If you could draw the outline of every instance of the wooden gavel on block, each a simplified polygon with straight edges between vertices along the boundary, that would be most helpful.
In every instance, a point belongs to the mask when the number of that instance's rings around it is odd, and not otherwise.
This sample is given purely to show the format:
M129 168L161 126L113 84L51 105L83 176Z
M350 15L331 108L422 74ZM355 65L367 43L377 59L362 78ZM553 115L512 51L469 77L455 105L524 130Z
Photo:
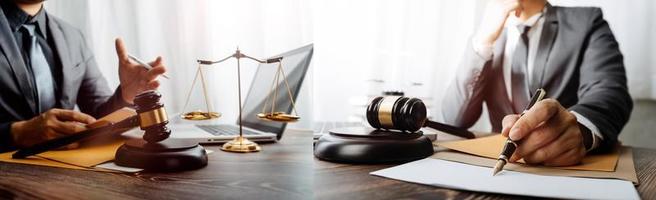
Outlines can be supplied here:
M475 138L475 135L471 132L465 129L433 121L427 119L427 113L425 104L419 98L411 98L399 96L387 96L374 98L368 106L366 112L366 117L369 124L373 127L379 129L392 129L413 132L417 131L423 127L428 127L450 134L461 137L470 139Z

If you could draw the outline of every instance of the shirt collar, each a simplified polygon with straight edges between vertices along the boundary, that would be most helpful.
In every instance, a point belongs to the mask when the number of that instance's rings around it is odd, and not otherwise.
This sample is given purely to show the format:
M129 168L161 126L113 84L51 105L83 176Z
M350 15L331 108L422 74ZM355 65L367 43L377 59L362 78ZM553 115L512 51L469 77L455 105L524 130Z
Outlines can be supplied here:
M22 25L27 24L36 24L37 33L41 35L42 37L47 39L47 29L46 14L45 10L43 6L35 16L30 16L11 1L4 1L1 5L7 19L9 23L10 27L14 32L18 30Z
M520 22L518 18L513 14L512 14L509 16L505 25L505 27L517 27L520 25L522 25L532 27L537 24L537 23L543 15L543 14L547 12L547 6L545 6L542 11L535 14L525 21L524 22Z

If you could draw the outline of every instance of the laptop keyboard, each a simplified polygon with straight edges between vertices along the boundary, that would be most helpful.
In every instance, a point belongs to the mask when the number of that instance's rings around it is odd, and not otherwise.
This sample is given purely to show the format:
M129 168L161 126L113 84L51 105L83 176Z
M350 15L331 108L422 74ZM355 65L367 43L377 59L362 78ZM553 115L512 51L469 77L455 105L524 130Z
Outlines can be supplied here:
M313 131L316 133L320 133L327 132L332 129L336 128L351 127L356 127L363 126L361 122L315 122L313 126Z
M221 125L195 125L198 127L202 129L207 132L216 136L232 136L239 135L239 127L235 126ZM246 135L261 135L263 134L257 132L246 129L243 129L243 134Z

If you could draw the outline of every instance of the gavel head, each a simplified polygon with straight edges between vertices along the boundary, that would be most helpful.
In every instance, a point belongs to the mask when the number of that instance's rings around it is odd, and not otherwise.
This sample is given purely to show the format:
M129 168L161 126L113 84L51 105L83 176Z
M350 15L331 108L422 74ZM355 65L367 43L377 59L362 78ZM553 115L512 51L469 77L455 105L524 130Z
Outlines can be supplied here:
M171 132L166 125L168 124L167 114L162 103L160 103L161 94L156 91L151 90L139 94L135 97L134 101L136 106L136 110L138 114L139 124L140 128L145 131L143 139L150 143L158 142L168 138Z
M393 129L413 132L418 130L424 126L425 121L427 118L426 106L420 99L397 96L387 96L374 98L368 106L366 112L367 122L373 127L379 129Z

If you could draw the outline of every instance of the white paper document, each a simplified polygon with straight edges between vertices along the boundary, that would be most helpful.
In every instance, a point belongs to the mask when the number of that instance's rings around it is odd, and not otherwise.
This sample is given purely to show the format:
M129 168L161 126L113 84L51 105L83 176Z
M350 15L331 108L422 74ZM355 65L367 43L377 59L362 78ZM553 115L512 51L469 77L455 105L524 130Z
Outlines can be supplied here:
M613 179L601 179L537 175L505 170L493 177L491 168L477 166L442 160L428 158L416 161L370 173L369 174L403 181L448 188L484 192L508 194L541 197L575 199L640 199L634 185L629 181Z
M107 162L95 166L95 167L103 169L114 170L114 171L130 173L134 173L139 172L144 170L139 168L134 168L119 166L117 165L113 162Z

